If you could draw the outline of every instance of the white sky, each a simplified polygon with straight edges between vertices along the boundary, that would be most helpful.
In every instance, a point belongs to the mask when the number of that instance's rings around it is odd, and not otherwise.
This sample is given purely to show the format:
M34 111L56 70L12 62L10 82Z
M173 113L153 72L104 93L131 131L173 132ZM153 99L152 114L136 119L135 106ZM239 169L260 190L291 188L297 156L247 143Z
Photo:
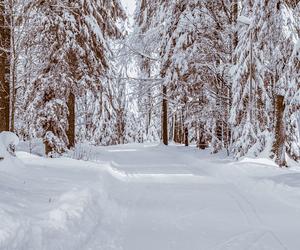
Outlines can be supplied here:
M129 15L133 15L134 14L135 6L135 0L121 0L121 1L123 4Z

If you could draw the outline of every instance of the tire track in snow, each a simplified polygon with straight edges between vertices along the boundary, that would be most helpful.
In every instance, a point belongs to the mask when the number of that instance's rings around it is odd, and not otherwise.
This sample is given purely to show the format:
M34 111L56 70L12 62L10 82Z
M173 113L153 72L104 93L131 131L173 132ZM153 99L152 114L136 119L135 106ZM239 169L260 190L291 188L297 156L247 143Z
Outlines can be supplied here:
M260 249L272 250L276 249L277 250L289 250L276 235L272 232L268 230L250 230L248 231L236 234L232 236L223 242L218 244L210 249L213 250L242 250L240 249L249 250L262 250ZM273 242L265 242L268 236L271 236L268 240Z
M226 250L224 249L233 250L232 245L230 248L226 248L226 244L230 243L234 243L236 241L242 241L240 247L244 246L246 241L248 240L249 235L254 235L258 234L258 236L253 238L248 245L247 250L253 249L252 246L254 246L262 239L267 235L271 235L273 241L279 244L282 250L289 250L283 243L279 237L269 228L265 225L257 210L247 197L241 193L240 188L235 184L233 179L230 181L226 180L226 176L221 175L216 178L222 178L227 185L232 188L226 192L229 197L235 202L241 213L245 218L248 225L253 228L258 228L253 231L249 231L245 233L235 235L231 237L224 242L217 245L214 249L218 249ZM255 248L256 250L260 250L260 248ZM241 250L238 247L237 250ZM271 247L270 250L274 250ZM245 238L245 240L242 239Z
M249 226L262 226L263 224L263 222L254 206L245 196L241 194L237 187L232 183L228 183L229 185L233 187L232 191L227 191L227 193L236 203L242 213L246 218Z
M225 246L228 242L232 242L236 240L241 240L245 235L250 234L257 234L259 235L250 242L246 250L250 250L254 245L267 235L271 235L273 241L278 243L278 244L282 250L286 250L288 249L278 236L269 228L265 225L256 208L250 201L242 192L242 188L244 184L240 179L246 178L239 172L244 170L236 168L230 170L230 174L228 173L228 169L223 168L224 164L234 164L230 161L223 161L216 160L210 161L199 159L193 162L193 166L206 166L205 172L209 175L216 178L221 183L226 183L230 188L224 192L235 202L235 203L241 213L244 217L247 224L250 228L258 228L253 231L249 231L245 233L238 234L232 237L212 248L213 249L223 249L222 246ZM236 250L240 250L243 245L242 243ZM254 185L255 185L255 181L251 181ZM228 250L233 250L233 248L228 248ZM258 247L257 250L261 250ZM270 248L270 250L275 250L271 248Z

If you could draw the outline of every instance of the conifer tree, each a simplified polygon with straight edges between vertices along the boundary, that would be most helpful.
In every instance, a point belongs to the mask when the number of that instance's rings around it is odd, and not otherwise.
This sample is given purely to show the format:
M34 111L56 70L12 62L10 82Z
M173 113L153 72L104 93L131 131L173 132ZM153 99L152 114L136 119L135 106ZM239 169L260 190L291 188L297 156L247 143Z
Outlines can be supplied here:
M70 143L73 144L75 133L69 133L70 141L68 140L67 131L74 131L74 126L68 129L69 125L74 125L75 118L72 116L75 104L75 98L70 98L73 94L77 98L85 94L86 88L96 92L101 84L101 80L109 66L108 57L110 50L108 44L109 40L120 36L121 34L116 25L118 19L124 17L123 11L118 1L106 2L86 2L75 3L71 1L62 1L54 0L52 1L35 2L34 7L40 14L36 17L41 23L38 35L35 37L37 46L36 50L40 52L39 63L39 69L32 84L35 86L32 94L36 97L31 107L38 110L35 121L40 134L44 139L46 147L46 153L62 153ZM38 40L43 37L42 43ZM69 111L67 103L71 108Z
M0 120L1 118L0 125L0 131L9 131L10 127L9 120L10 122L10 55L11 45L10 43L11 41L10 20L11 18L9 14L8 7L9 3L5 0L1 0L0 3Z
M249 23L240 29L240 40L236 50L238 57L234 74L234 82L232 90L233 94L233 106L231 112L231 121L234 128L232 148L236 156L239 157L251 152L257 155L271 144L273 144L272 154L276 161L281 166L287 165L285 160L287 137L285 112L287 105L287 101L286 94L291 86L284 77L296 40L298 39L295 30L296 24L292 10L285 1L245 1L243 15L247 17L245 21Z

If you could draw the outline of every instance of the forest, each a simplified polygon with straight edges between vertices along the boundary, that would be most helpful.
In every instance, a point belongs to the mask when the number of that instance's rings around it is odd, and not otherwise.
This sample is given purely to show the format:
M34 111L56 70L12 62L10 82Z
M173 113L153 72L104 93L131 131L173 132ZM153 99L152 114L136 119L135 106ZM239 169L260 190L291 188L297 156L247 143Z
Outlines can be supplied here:
M286 166L286 156L296 160L300 160L300 42L300 5L298 0L207 0L203 1L195 0L137 0L132 23L128 22L126 11L119 0L83 1L57 0L1 0L0 7L0 80L1 84L0 97L0 130L14 132L24 141L39 139L44 142L46 155L59 156L79 143L87 142L93 145L112 145L136 142L161 141L167 146L170 141L187 145L192 143L203 149L209 147L212 153L225 150L236 158L248 155L258 156L262 152L267 152L279 166Z

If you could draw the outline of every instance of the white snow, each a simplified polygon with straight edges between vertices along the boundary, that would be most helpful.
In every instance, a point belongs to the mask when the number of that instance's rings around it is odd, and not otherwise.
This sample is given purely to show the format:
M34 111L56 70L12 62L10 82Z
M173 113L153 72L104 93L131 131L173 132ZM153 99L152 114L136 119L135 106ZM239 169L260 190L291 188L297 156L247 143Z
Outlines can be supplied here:
M237 20L237 22L247 25L250 25L252 22L253 21L249 18L245 16L239 16Z
M2 158L6 158L10 156L10 150L14 148L18 145L19 141L19 138L13 133L4 131L0 133L0 157Z
M5 131L0 133L0 142L6 147L10 146L8 145L13 145L17 146L19 143L19 139L15 134L10 132Z
M85 161L75 160L67 158L55 159L47 159L24 152L17 152L17 158L12 157L0 162L0 249L49 250L70 250L77 249L84 250L107 249L142 250L196 250L225 249L236 250L251 249L264 250L299 249L300 243L299 233L300 229L300 172L297 168L283 169L273 166L271 161L264 159L255 160L246 158L239 162L232 161L221 154L212 156L208 151L200 151L192 147L154 145L150 144L132 144L124 146L104 147L90 147Z

